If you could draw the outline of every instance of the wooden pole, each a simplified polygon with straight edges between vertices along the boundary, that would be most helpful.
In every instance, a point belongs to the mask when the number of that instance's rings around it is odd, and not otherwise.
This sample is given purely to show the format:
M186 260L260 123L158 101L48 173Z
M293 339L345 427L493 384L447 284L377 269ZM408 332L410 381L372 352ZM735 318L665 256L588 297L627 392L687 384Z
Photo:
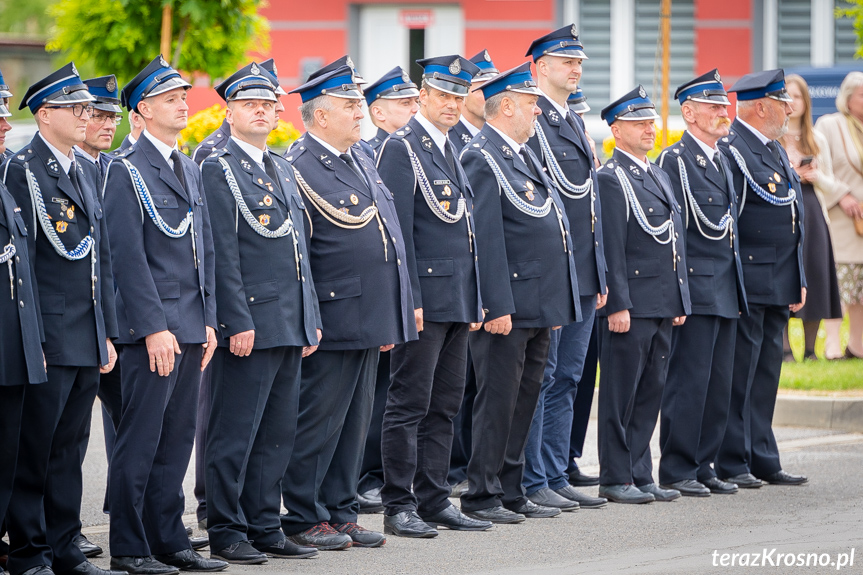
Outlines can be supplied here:
M170 3L168 3L163 8L162 19L160 49L161 55L169 57L166 59L170 59L171 47L172 14L172 7Z
M668 98L669 88L670 52L671 5L671 0L662 0L661 7L661 30L662 42L661 111L662 129L661 144L664 149L668 144L668 126L669 104Z

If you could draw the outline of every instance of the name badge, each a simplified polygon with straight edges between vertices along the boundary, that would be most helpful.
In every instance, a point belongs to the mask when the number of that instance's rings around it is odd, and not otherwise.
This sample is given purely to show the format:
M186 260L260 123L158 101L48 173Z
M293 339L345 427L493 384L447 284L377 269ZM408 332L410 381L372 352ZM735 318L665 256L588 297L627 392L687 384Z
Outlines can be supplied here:
M447 179L444 179L440 180L433 180L433 184L436 185L443 185L452 184L451 180Z

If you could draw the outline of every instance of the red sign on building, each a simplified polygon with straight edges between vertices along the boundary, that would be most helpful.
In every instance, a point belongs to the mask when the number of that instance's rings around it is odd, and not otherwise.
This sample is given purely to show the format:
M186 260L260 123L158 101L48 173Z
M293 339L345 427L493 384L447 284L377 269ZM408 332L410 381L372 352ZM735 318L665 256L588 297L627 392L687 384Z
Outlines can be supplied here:
M430 26L434 23L434 16L432 10L402 10L399 14L399 23L410 29L423 29Z

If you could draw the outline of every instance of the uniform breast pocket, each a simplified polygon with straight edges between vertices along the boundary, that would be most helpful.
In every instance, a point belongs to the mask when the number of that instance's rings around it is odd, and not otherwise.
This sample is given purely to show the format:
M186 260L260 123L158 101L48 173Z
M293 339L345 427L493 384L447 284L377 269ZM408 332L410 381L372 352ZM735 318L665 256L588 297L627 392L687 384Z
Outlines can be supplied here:
M714 224L727 212L729 205L729 201L724 193L716 191L705 191L693 190L692 195L704 215Z
M14 217L16 226L17 226L18 232L20 236L25 237L28 235L27 227L22 218L20 213L15 213Z
M711 306L715 304L714 278L714 261L710 258L687 258L688 273L691 301L693 306Z
M359 338L361 317L360 312L360 299L362 295L362 288L360 275L315 282L320 308L325 336L328 341L339 342L355 341Z
M541 267L541 260L537 259L518 262L509 262L510 285L514 303L516 308L516 315L518 319L528 320L540 318L540 297Z
M513 190L521 201L531 205L536 208L541 208L545 202L545 196L538 192L535 183L528 179L522 180L510 180L509 183ZM524 219L532 217L518 209L515 213L515 219Z
M160 298L163 311L167 324L169 330L173 331L179 329L181 325L179 307L180 291L180 286L178 281L156 281L155 285Z
M741 251L744 275L744 283L747 294L756 295L772 295L774 279L774 265L776 261L776 250L774 246L752 246Z
M659 258L644 258L627 261L629 293L633 312L641 314L659 312L661 300L661 264Z
M446 312L452 308L453 292L453 261L451 257L441 259L429 259L417 260L417 269L423 297L423 309L427 312Z
M661 201L657 199L646 199L640 201L641 206L644 213L647 218L649 224L653 226L659 226L668 220L670 213L668 207Z
M780 172L776 171L772 172L768 171L756 171L751 174L756 183L769 193L781 197L787 196L788 192L788 185L787 181Z
M279 289L276 281L268 281L245 286L246 301L256 330L256 338L266 340L279 335L282 331L283 320L279 308Z

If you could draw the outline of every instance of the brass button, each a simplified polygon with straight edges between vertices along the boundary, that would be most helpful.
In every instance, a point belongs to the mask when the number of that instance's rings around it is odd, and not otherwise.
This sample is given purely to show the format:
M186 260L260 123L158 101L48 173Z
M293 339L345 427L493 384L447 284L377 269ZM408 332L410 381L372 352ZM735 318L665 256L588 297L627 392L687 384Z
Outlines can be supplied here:
M254 296L250 297L249 300L250 302L254 302L255 300Z
M513 273L513 277L516 278L518 277L518 274L517 273Z
M635 270L634 274L637 275L639 275L639 270Z
M335 293L334 292L330 292L330 297L332 297L330 298L335 297Z
M432 268L428 268L427 271L428 273L432 273L433 271L433 269Z

